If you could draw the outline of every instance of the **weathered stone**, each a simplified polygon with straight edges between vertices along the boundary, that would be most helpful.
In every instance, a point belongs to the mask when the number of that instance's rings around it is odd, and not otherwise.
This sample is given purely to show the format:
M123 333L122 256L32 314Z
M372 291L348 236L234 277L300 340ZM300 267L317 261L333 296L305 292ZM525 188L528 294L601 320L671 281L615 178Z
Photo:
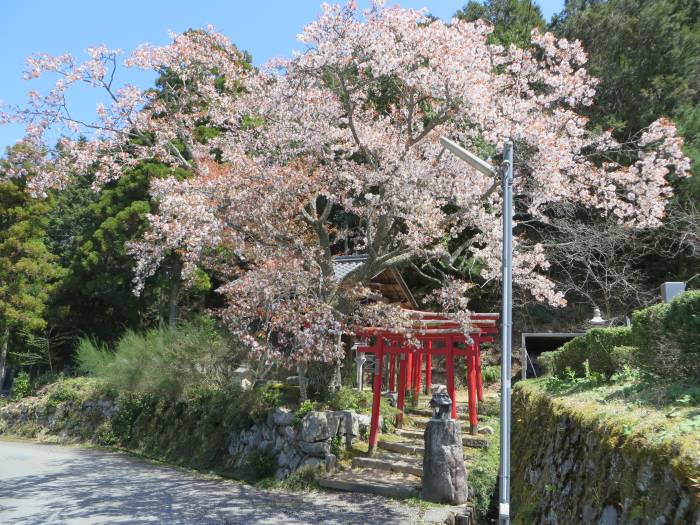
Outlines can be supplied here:
M273 450L274 452L278 452L282 450L286 442L283 436L277 435L277 437L275 438Z
M423 464L423 475L422 498L428 501L458 505L466 502L468 497L467 482L467 475L464 463L461 429L458 421L452 420L430 420L425 431L425 448Z
M326 455L324 459L325 461L325 468L328 473L330 473L334 472L337 466L337 458L334 454L330 453Z
M301 420L301 440L307 442L313 442L327 440L337 435L340 421L340 416L331 412L325 412L311 411Z
M455 525L455 513L450 508L444 507L428 508L422 518L422 522L426 524Z
M268 414L267 421L269 425L284 426L289 426L294 424L294 414L290 410L283 408L278 407L271 410Z
M262 431L262 436L265 441L270 441L272 440L274 436L274 432L271 426L270 426L263 424L261 429Z
M281 432L284 436L287 441L290 442L294 440L296 436L296 432L292 426L285 426L287 427L282 427Z
M240 387L244 390L250 389L253 385L252 381L253 375L251 370L249 366L244 363L233 372L232 377L232 383Z
M302 463L301 462L301 467L308 467L317 468L324 464L324 462L322 459L315 457L310 457L305 459L304 459Z
M330 445L327 441L314 442L310 443L302 441L298 443L299 449L305 454L309 456L323 458L330 453Z
M608 505L604 509L601 517L597 525L618 525L618 513L616 509L612 506Z
M473 522L471 514L457 514L455 517L455 525L472 525L475 523Z
M481 434L490 435L494 434L494 430L492 427L488 426L483 426L478 429L478 433Z
M289 458L290 460L289 454L284 451L282 451L278 454L277 459L278 464L280 467L284 467L289 465Z
M288 461L288 465L291 470L295 470L300 464L302 460L302 457L297 453L293 451L289 454Z
M389 402L389 403L392 407L396 407L397 405L398 397L398 393L396 392L385 392L384 396Z
M432 384L430 390L431 396L436 394L445 393L447 392L447 388L446 385L438 384Z
M356 414L357 424L359 433L356 435L363 436L368 434L369 432L371 416L368 414ZM383 428L383 420L382 416L379 416L379 421L378 425L380 429Z

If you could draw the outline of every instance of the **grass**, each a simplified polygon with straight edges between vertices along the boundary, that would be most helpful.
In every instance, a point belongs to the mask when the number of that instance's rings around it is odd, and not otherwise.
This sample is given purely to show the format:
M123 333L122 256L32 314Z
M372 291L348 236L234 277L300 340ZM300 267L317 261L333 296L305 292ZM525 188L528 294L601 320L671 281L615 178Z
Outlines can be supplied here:
M597 423L614 429L616 438L621 442L635 448L643 447L667 459L676 471L692 480L700 479L700 385L688 382L664 381L628 368L621 373L614 375L610 381L594 374L587 374L583 377L570 376L564 380L548 377L527 381L522 387L534 392L542 392L580 417L583 421Z
M278 480L272 477L268 477L258 482L255 486L259 488L271 490L281 490L299 492L304 492L320 490L319 480L324 472L320 467L307 466L300 467L283 480Z
M127 330L112 349L102 346L89 339L82 339L79 344L76 357L80 370L88 375L100 378L109 386L121 392L137 392L148 393L172 399L188 395L188 390L227 386L231 381L231 373L242 358L243 351L240 343L226 334L209 318L203 317L195 321L183 324L175 328L155 329L140 333Z

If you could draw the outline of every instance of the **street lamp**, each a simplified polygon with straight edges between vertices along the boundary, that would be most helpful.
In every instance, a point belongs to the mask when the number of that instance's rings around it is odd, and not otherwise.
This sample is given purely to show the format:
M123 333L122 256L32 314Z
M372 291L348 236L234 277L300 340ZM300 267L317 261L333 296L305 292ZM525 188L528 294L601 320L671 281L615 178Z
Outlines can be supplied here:
M504 157L502 165L498 170L491 165L445 137L441 137L440 141L445 148L475 169L488 176L500 179L503 196L502 290L501 377L501 406L499 494L499 525L506 525L510 523L510 447L511 425L511 367L512 333L512 212L513 208L512 195L513 173L513 144L508 139L504 143Z

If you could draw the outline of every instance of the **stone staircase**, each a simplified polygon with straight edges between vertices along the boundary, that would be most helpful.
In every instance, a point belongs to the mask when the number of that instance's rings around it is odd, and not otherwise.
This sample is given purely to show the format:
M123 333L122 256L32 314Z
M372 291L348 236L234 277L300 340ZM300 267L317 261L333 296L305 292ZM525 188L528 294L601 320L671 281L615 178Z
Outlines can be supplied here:
M431 410L407 409L408 418L406 428L398 429L395 434L381 435L377 445L378 451L372 456L357 456L352 459L352 469L331 473L320 480L320 486L337 490L368 493L397 498L419 497L422 482L424 445L423 434L428 421L432 414ZM465 447L485 448L490 444L483 436L473 436L469 434L468 415L460 413L458 405L458 419L467 421L466 426L463 422L463 443Z

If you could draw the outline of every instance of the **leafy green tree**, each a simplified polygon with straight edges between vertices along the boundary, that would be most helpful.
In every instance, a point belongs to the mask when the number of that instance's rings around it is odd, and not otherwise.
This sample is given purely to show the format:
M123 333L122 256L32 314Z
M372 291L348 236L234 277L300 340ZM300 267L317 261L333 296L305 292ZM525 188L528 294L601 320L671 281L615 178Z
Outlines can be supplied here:
M96 193L91 186L91 177L76 177L73 183L56 195L56 205L51 213L50 230L53 250L69 270L57 300L57 307L65 313L64 325L104 340L112 340L120 336L124 329L131 328L136 329L155 324L168 315L177 317L176 305L181 298L179 267L176 255L170 256L160 271L151 280L144 294L137 296L132 293L134 259L128 252L128 243L140 238L148 226L147 216L155 207L147 191L152 178L168 176L172 172L163 164L146 161L118 180L109 184Z
M589 55L588 71L601 80L594 109L589 113L596 125L614 129L623 139L633 135L660 116L668 116L679 122L694 150L700 134L696 107L700 96L700 4L695 0L613 0L602 2L568 0L563 12L552 21L553 29L561 36L582 41Z
M503 45L515 44L520 47L525 47L529 45L532 28L546 29L546 23L542 16L540 8L531 0L488 0L482 3L475 0L470 0L463 8L455 13L455 17L469 21L480 19L487 21L494 26L494 31L491 36L491 42Z
M46 316L48 304L64 273L56 258L47 247L46 231L48 215L52 205L51 200L33 198L26 186L26 180L22 177L3 180L0 176L0 386L4 380L8 351L12 342L21 340L20 334L44 329L47 324Z
M661 116L671 117L685 141L684 152L691 158L694 177L681 181L675 181L677 198L669 207L667 225L648 239L650 255L642 268L654 286L664 280L690 280L698 277L698 233L700 192L700 3L696 0L568 0L562 13L553 18L552 28L559 36L582 41L589 56L588 71L600 79L596 103L588 111L592 126L602 129L612 129L617 138L624 141Z

